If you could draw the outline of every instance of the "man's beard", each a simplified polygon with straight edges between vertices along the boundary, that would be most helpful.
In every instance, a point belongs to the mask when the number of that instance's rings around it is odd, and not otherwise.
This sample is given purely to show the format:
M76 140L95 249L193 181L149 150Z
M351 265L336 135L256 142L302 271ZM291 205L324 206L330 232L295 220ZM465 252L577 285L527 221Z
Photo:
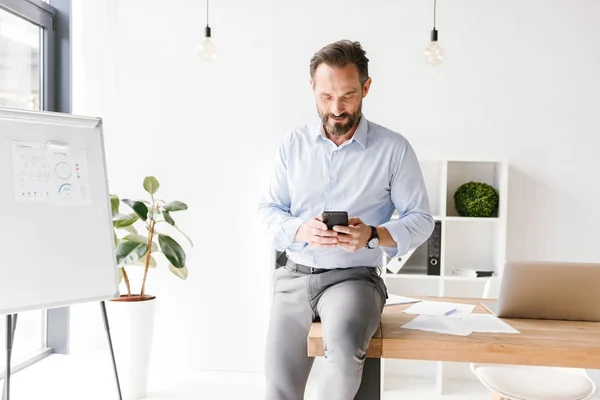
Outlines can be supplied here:
M345 123L338 122L330 123L330 117L334 116L334 113L329 113L323 114L318 110L319 115L324 126L327 132L328 133L334 136L342 136L349 132L354 126L361 116L362 104L360 104L358 110L354 114L342 113L339 117L345 118L348 117L348 121Z

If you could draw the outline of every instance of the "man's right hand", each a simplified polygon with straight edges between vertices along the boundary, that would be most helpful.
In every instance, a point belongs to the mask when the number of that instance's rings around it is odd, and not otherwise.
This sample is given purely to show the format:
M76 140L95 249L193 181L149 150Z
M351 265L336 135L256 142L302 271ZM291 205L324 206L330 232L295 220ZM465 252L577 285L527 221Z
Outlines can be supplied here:
M321 221L321 217L319 216L304 222L297 231L295 239L296 242L306 242L311 246L325 248L333 248L337 246L338 240L337 238L338 234L337 232L328 230L327 225Z

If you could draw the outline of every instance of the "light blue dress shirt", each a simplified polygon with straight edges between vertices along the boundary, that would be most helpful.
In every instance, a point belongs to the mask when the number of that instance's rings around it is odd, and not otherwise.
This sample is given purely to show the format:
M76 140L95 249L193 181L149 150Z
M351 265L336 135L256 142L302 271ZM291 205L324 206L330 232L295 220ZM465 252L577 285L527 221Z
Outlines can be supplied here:
M267 230L274 240L274 247L279 251L286 251L289 258L298 263L312 267L329 269L362 266L382 266L383 250L389 257L402 256L428 239L434 229L434 220L431 215L427 192L418 160L409 142L400 134L367 120L363 114L353 138L338 146L326 137L320 119L285 135L276 154L274 162L274 174L258 208L259 215ZM346 211L350 217L359 217L366 225L385 226L397 244L396 248L382 247L371 249L365 247L353 252L340 248L317 248L301 242L294 242L295 235L302 223L321 214L324 210L331 211ZM399 218L391 220L394 210L398 210Z

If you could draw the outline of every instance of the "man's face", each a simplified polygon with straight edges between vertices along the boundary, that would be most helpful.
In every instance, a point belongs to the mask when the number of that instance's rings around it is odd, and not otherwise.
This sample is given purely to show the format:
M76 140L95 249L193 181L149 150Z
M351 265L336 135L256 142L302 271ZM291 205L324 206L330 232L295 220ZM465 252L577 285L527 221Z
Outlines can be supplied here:
M320 117L327 132L332 135L338 136L342 136L349 132L355 125L361 116L362 104L362 100L367 94L371 81L370 77L361 88L358 69L353 63L341 68L332 67L322 62L315 71L314 78L311 82L316 99L317 109Z

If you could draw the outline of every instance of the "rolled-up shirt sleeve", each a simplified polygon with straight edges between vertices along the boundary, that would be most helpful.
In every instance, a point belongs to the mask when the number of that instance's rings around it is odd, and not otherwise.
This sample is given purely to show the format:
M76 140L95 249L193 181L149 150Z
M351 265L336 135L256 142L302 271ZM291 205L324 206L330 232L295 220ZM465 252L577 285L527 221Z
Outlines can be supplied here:
M274 158L272 174L267 191L261 196L258 208L259 217L267 232L273 239L273 244L276 250L280 251L284 251L288 249L297 251L304 247L307 243L294 242L295 237L298 230L301 225L305 220L291 215L291 202L287 174L287 156L290 144L290 135L288 134L282 141Z
M434 220L431 214L427 191L420 166L414 150L407 140L395 171L391 177L390 185L391 199L399 215L399 219L390 220L382 225L388 230L396 243L396 247L381 247L388 257L402 256L425 242L430 236L434 228Z

